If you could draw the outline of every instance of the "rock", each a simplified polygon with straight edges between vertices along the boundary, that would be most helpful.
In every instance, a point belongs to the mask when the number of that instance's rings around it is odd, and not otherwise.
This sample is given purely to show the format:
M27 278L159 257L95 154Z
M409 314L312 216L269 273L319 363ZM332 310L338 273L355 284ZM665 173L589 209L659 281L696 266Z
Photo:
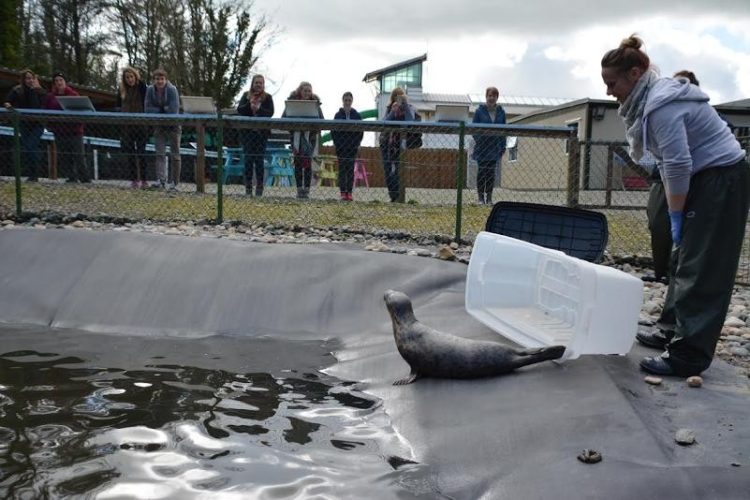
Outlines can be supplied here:
M656 314L660 312L662 308L657 302L652 300L653 301L650 301L646 302L642 308L647 314L652 315Z
M654 385L661 385L663 381L663 379L659 377L649 375L644 378L644 380L647 384Z
M450 244L450 248L454 250L457 250L459 248L459 244L455 242L451 242Z
M70 225L72 227L78 228L82 228L85 227L85 223L84 222L80 220L75 220L77 221L73 221Z
M735 356L746 357L750 356L750 350L744 347L733 347L730 349L730 353Z
M444 245L440 245L437 252L440 259L445 260L451 260L449 261L455 260L456 256L454 252L450 246Z
M683 428L678 430L675 434L675 439L674 437L675 442L682 446L688 446L694 444L696 440L695 434L692 430Z
M174 227L170 227L170 228L166 230L163 234L168 235L179 235L181 234L179 230L178 229Z
M1 224L4 226L14 226L15 224L15 222L11 220L8 219L4 219Z
M691 376L686 379L688 386L694 388L698 388L702 387L703 381L703 379L699 376Z
M738 318L734 316L730 316L732 317L727 318L724 324L724 326L733 327L738 328L746 326L745 322Z
M593 464L601 462L603 457L602 457L601 453L595 450L588 449L584 449L581 454L578 455L577 458L581 462L589 464Z
M429 250L421 248L419 248L414 251L416 251L416 255L422 257L428 257L432 256L432 254Z

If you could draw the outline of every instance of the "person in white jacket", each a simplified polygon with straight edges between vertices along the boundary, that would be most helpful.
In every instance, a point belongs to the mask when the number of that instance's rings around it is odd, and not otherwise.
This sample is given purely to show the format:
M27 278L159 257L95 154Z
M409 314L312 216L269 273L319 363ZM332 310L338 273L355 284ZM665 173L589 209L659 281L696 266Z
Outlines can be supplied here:
M641 50L642 40L633 34L622 41L619 47L608 51L601 60L602 76L608 95L614 96L620 104L619 113L627 128L626 135L634 160L639 161L646 150L655 157L665 189L673 244L669 289L652 346L666 348L660 356L643 358L641 368L647 372L661 375L696 376L710 366L730 302L750 203L750 177L744 151L725 123L708 103L709 97L685 78L660 78L651 66L648 56Z

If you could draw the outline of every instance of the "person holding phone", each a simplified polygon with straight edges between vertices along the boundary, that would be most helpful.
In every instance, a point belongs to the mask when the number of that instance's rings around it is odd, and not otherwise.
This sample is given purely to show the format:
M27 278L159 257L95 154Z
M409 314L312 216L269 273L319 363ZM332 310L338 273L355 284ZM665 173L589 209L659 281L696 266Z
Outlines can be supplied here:
M39 109L43 108L46 92L41 86L35 73L29 69L25 69L20 72L20 83L11 89L3 106L8 109ZM44 127L40 122L24 121L20 122L20 131L22 158L22 162L26 169L29 183L37 181L40 173L41 150L40 145Z
M400 189L399 171L402 151L406 148L406 133L396 132L385 132L380 134L379 143L385 178L389 196L391 202L395 202L399 199ZM408 102L408 98L403 89L395 86L390 95L390 101L386 109L385 121L415 121L416 109Z

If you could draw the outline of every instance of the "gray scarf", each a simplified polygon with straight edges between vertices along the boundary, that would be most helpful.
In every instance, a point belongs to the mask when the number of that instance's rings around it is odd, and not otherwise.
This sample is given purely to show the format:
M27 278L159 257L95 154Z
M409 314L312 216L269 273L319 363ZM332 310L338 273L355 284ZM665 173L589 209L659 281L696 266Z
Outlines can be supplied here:
M630 155L635 161L639 161L642 157L644 153L643 134L643 114L649 91L654 82L659 78L657 74L654 70L650 69L643 74L634 87L625 101L620 107L618 113L623 120L626 126L626 139L630 146Z

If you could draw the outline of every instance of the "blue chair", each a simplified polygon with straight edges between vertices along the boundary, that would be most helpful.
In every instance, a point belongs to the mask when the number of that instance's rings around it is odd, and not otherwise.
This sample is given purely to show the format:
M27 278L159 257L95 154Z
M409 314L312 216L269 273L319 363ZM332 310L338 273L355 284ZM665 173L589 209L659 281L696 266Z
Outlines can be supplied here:
M223 150L224 159L222 177L221 181L223 185L226 185L230 176L241 177L244 181L245 169L245 156L243 148L225 148Z
M294 169L292 163L292 154L290 150L282 148L280 149L270 149L266 152L270 154L271 158L266 179L265 186L292 186L294 183Z

